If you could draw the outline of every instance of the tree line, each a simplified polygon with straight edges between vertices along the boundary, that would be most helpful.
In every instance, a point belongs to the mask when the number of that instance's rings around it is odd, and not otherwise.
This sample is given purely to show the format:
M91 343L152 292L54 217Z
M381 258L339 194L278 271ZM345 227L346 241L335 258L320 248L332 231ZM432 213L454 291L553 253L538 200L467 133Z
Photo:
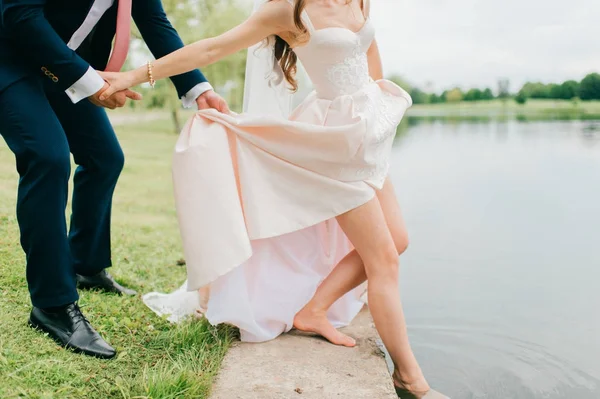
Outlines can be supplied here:
M387 78L407 90L411 96L414 104L427 104L450 103L456 103L464 101L470 102L479 101L486 101L493 100L497 98L506 98L510 97L509 90L509 84L507 80L503 79L498 82L497 94L494 94L493 90L489 87L481 89L477 88L466 90L456 87L439 93L430 93L425 91L418 87L414 87L398 75L394 75Z
M516 102L523 104L529 99L560 99L565 100L580 99L585 101L590 100L600 100L600 74L596 73L590 73L580 81L570 80L558 84L554 83L546 84L538 82L527 82L520 90L515 97Z
M526 82L516 94L512 94L509 90L509 82L505 79L499 80L496 94L489 88L473 88L466 91L458 87L439 93L429 93L417 87L413 87L399 76L392 76L388 78L407 90L410 94L415 104L427 104L467 102L514 98L518 103L523 104L529 99L548 99L565 100L580 99L585 101L592 100L600 100L600 73L590 73L580 81L570 80L560 83L552 83L546 84L539 82Z

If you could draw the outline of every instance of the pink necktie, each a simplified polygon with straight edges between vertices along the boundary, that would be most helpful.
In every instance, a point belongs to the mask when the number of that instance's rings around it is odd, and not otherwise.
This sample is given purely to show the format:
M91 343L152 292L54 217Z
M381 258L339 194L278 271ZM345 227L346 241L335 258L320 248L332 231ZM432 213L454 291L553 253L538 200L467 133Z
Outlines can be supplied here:
M120 71L124 64L127 56L130 41L131 25L131 18L132 0L118 0L117 24L115 41L113 50L105 71L116 72Z

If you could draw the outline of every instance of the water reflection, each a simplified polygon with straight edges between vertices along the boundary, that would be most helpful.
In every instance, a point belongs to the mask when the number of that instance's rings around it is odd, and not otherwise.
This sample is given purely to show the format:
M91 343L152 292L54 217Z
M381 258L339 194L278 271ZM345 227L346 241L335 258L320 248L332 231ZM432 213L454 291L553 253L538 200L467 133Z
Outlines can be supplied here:
M470 118L466 120L411 117L399 130L393 157L391 171L411 236L411 247L402 260L402 292L413 346L432 384L455 399L469 398L504 399L596 399L600 398L600 290L597 283L600 275L600 120L529 121Z
M580 131L580 134L585 144L591 147L594 146L600 145L600 122L595 121L585 124Z
M530 124L538 121L537 126L533 130L537 132L538 127L545 122L570 122L568 132L571 134L578 133L585 142L585 145L594 146L600 142L600 116L596 116L597 119L557 119L550 121L546 118L539 119L528 117L510 117L504 116L499 118L486 116L428 116L424 117L420 116L407 116L398 127L395 145L400 145L404 137L407 137L410 129L416 127L422 127L427 124L433 129L443 127L447 134L457 133L457 128L467 124L476 125L476 133L480 134L485 131L491 129L495 131L497 141L506 140L511 126L517 123ZM550 125L554 127L559 126L555 124Z

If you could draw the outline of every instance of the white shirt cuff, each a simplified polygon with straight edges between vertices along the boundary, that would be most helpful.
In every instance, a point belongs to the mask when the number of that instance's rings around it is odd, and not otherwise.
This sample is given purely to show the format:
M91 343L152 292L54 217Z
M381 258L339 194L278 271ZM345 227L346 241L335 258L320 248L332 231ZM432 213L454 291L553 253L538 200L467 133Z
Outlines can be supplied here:
M182 97L181 98L184 108L191 108L196 106L196 102L197 98L207 91L214 90L210 83L206 82L202 82L195 86Z
M103 88L105 82L99 74L90 66L86 73L81 78L65 91L67 95L73 103L77 103L82 100L96 93Z

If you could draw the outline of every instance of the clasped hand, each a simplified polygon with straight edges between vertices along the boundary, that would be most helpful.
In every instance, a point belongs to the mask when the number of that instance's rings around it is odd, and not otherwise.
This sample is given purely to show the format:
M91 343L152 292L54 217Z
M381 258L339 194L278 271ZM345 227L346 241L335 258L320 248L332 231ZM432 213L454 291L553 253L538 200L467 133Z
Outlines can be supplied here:
M135 85L133 77L131 72L99 72L100 76L107 82L108 87L99 93L98 97L98 101L106 101L110 100L115 96L124 93L124 96L121 97L124 102L128 98L136 100L141 99L141 95L128 89ZM196 99L196 103L199 110L201 110L213 108L223 113L230 113L229 107L224 99L212 90L208 90L201 95Z
M131 90L127 89L116 91L109 96L104 95L110 88L110 84L106 82L103 87L103 88L93 95L89 97L90 102L98 106L107 108L111 109L120 108L124 106L128 98L132 100L142 100L142 95L138 93Z

